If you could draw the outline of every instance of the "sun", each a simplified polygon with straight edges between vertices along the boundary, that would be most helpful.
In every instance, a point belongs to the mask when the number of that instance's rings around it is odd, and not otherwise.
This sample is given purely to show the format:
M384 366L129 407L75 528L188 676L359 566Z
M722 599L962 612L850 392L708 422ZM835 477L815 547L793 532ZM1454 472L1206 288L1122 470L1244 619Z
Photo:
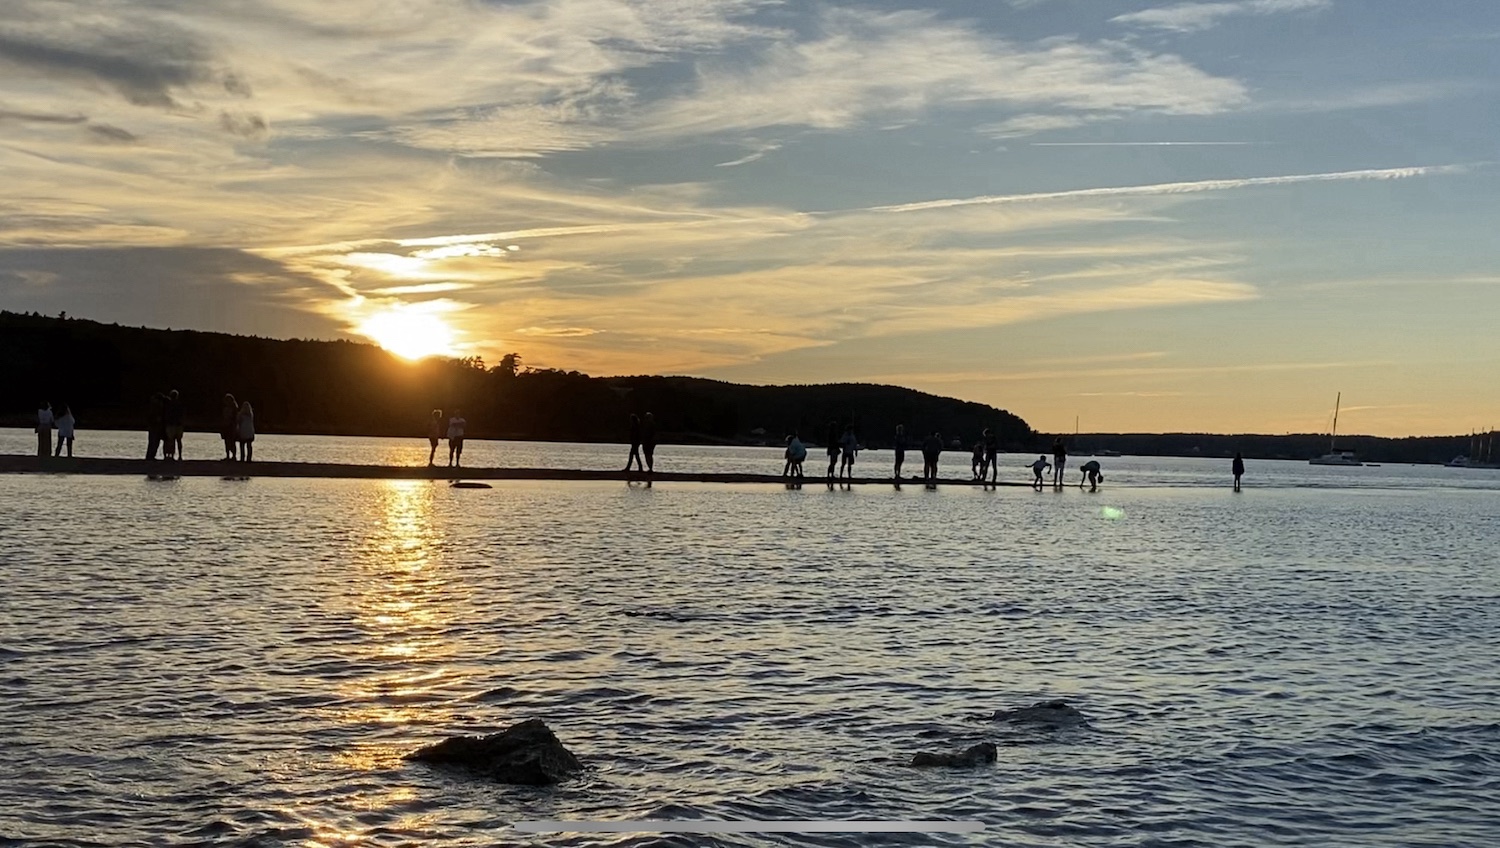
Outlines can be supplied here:
M406 307L392 307L371 316L356 328L357 332L370 338L383 348L401 357L413 360L434 355L455 356L455 334L452 328L436 315Z

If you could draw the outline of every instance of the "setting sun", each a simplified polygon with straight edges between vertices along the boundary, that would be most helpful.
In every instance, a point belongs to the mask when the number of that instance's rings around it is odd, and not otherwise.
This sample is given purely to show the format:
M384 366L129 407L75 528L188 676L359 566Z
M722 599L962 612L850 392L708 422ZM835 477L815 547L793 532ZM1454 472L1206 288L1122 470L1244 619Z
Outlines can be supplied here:
M357 331L373 340L383 348L401 357L415 359L433 355L454 355L455 333L439 316L426 312L397 307L375 314L358 326Z

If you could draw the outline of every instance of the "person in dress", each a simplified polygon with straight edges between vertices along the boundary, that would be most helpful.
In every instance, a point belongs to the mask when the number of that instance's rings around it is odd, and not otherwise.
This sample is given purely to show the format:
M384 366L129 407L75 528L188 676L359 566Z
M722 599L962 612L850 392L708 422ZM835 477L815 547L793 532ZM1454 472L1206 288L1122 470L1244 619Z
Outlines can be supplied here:
M238 442L238 416L239 406L233 395L226 393L222 399L219 426L219 431L224 447L224 461L236 461L236 449Z
M430 446L428 467L435 466L435 454L440 442L446 433L443 417L443 410L434 408L431 413L428 431L428 438Z
M642 425L639 416L632 413L629 417L629 432L630 450L624 470L629 472L634 464L637 470L644 471L645 467L641 454L642 434Z
M50 457L52 444L51 433L55 425L54 414L49 402L44 401L39 404L35 429L37 437L37 457Z
M1236 452L1232 462L1233 488L1235 492L1241 491L1241 477L1243 476L1245 469L1244 461L1240 452Z
M69 406L64 405L62 415L56 418L57 434L57 441L54 456L61 456L66 447L67 457L72 458L75 432L75 419Z
M448 420L447 436L449 447L449 467L461 467L461 457L465 438L466 420L462 417L461 410L455 409L453 416Z
M240 405L237 415L237 427L236 431L240 461L249 462L253 460L253 443L255 439L255 421L253 407L249 401L245 401Z

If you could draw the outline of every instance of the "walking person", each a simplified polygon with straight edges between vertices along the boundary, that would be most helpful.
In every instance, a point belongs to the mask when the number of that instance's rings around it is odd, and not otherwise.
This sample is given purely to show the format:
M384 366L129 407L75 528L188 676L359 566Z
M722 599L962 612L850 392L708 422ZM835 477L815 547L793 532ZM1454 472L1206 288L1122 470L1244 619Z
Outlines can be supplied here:
M75 419L69 406L64 405L62 415L56 418L57 440L54 456L61 456L65 446L67 453L67 457L72 459L75 430Z
M648 473L654 472L654 452L657 445L658 435L656 421L652 412L646 412L641 423L641 444L646 464L646 469Z
M1096 460L1090 460L1079 467L1082 473L1079 486L1081 489L1085 482L1089 482L1091 491L1097 491L1098 485L1103 480L1100 463Z
M147 415L148 445L146 456L146 460L156 460L158 449L162 446L165 436L165 416L166 396L160 392L156 392L149 398Z
M841 454L840 475L852 480L852 470L858 451L858 440L852 424L846 426L839 444Z
M224 461L236 461L236 448L238 441L238 403L232 394L226 393L222 399L219 426L219 431L224 447Z
M236 434L240 461L249 462L253 460L253 443L255 439L255 426L254 411L251 403L247 400L241 404L237 412L236 427Z
M642 433L642 424L638 415L632 413L629 417L629 432L630 450L624 471L629 472L634 464L639 471L644 471L645 467L641 455Z
M1053 482L1055 487L1061 487L1063 483L1063 476L1068 452L1061 436L1054 439L1052 447L1053 459Z
M35 429L37 437L37 457L49 457L52 453L51 433L55 425L54 414L49 402L44 401L39 404Z
M428 437L430 447L428 467L435 466L435 454L441 440L446 433L445 424L443 418L443 411L439 409L433 409L429 420Z
M1245 469L1244 461L1240 452L1236 452L1232 462L1233 486L1233 491L1237 492L1241 491L1241 478L1244 473Z
M897 424L893 441L894 457L893 477L898 483L901 478L901 471L908 443L903 424Z
M449 419L446 433L449 446L449 467L461 467L461 456L465 439L466 421L461 414L461 410L455 408L453 416Z
M168 393L164 409L164 430L163 452L166 459L182 459L182 453L181 449L184 429L184 414L183 407L178 390L174 389Z

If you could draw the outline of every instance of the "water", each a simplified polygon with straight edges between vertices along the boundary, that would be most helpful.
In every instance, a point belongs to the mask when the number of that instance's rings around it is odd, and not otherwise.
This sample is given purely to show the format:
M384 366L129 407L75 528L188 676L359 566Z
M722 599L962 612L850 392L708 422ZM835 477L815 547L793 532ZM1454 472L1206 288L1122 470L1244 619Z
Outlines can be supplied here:
M1488 845L1500 838L1499 580L1494 549L1500 534L1500 473L1430 468L1341 469L1252 461L1245 493L1229 492L1224 460L1106 459L1101 491L852 488L504 482L484 491L418 481L0 476L0 836L19 844L432 845L1203 845ZM402 754L449 734L490 732L535 715L594 767L584 778L548 789L504 787L402 761ZM987 829L978 835L525 835L508 828L517 819L668 818L979 819ZM517 464L612 468L625 454L616 447L471 443ZM662 464L675 470L780 470L774 450L663 447ZM973 716L1061 697L1089 715L1091 727L1059 730L992 725ZM256 447L269 458L349 456L357 447L409 452L409 442L264 437ZM985 739L1001 746L997 764L969 771L916 771L904 765L917 750L954 750ZM26 433L0 432L0 451L24 453ZM80 449L101 447L109 434L80 434Z

